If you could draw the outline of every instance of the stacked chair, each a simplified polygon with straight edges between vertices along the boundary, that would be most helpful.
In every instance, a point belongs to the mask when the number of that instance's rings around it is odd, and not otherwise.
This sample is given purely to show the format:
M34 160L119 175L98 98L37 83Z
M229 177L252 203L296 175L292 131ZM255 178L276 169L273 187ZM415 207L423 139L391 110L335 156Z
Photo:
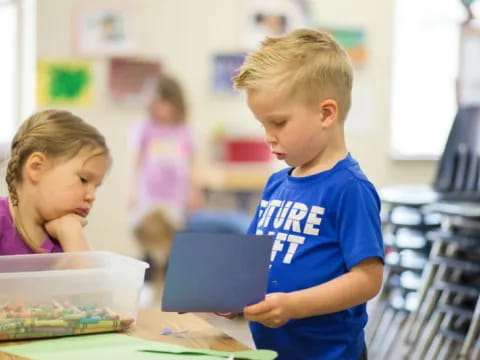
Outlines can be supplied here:
M385 273L383 290L369 308L370 321L367 327L367 342L370 358L374 360L480 359L480 181L480 107L463 107L458 110L437 170L433 189L426 186L393 186L379 190L384 209L383 228L385 248Z
M437 203L429 207L434 211L441 213L443 218L442 228L431 232L427 235L433 244L426 272L424 297L418 307L416 312L412 314L405 339L408 349L403 358L420 359L480 359L478 333L480 322L480 204L474 203Z
M369 310L370 319L367 331L367 345L370 359L391 359L398 340L404 328L409 315L417 309L419 290L422 283L422 273L428 261L430 246L426 236L428 232L439 227L442 219L438 214L424 212L423 207L437 200L437 194L427 187L396 186L380 190L384 212L382 218L385 249L385 262L384 285L381 292Z

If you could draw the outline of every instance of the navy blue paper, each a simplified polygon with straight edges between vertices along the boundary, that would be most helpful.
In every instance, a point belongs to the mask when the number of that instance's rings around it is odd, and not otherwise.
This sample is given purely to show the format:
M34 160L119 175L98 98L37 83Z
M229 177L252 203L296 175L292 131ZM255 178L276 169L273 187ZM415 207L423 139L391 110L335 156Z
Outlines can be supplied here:
M162 300L162 310L180 312L241 312L244 306L256 303L264 299L267 285L270 256L273 244L273 236L259 235L248 235L213 233L176 233L169 258Z

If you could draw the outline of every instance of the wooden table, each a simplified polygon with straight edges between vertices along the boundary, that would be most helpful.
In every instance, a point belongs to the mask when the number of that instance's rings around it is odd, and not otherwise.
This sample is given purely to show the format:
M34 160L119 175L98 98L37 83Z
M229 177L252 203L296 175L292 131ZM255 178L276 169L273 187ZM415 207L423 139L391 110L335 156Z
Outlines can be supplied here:
M145 339L154 340L195 348L205 348L219 350L247 350L249 348L211 325L206 321L193 314L189 313L185 314L169 313L162 312L159 308L141 308L139 312L137 324L133 329L128 332L129 335ZM26 358L20 356L8 354L0 351L0 360L25 360ZM173 331L178 331L187 330L187 332L177 335L161 335L163 328L169 328ZM21 340L13 342L8 342L0 341L0 350L1 346L24 343L30 341L42 341L40 340Z
M264 186L269 176L275 170L273 162L213 162L203 167L199 174L200 183L204 191L207 205L210 199L216 195L227 196L235 201L235 205L237 209L242 210L248 213L255 210L257 203L260 199Z

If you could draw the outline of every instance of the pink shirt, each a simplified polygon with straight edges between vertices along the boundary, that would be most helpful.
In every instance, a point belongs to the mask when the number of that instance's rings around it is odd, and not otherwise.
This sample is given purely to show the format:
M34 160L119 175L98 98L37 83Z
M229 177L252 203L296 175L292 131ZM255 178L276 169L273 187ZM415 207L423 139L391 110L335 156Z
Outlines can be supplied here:
M12 217L9 210L8 201L7 197L0 197L0 255L10 255L31 254L36 252L34 250L30 249L16 229L14 225ZM63 252L63 251L59 243L54 239L48 236L40 247L46 250L46 252Z
M149 204L162 203L180 207L186 206L190 180L190 161L193 151L193 144L192 135L189 127L185 124L173 125L165 125L157 124L151 121L147 121L143 126L140 135L140 157L141 161L140 170L140 201Z

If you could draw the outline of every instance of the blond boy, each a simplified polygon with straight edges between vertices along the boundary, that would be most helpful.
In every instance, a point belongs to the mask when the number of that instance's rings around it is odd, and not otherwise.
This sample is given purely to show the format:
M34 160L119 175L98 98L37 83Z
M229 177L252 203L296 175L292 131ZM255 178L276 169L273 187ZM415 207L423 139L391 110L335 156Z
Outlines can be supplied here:
M364 327L367 321L366 302L377 294L382 285L383 249L379 214L380 202L376 191L347 149L344 136L344 124L350 106L353 71L348 55L330 35L324 32L307 29L299 29L277 38L266 38L259 49L246 59L234 81L236 88L246 90L248 106L264 128L266 141L277 158L285 161L289 167L274 174L269 178L250 228L249 233L276 235L272 253L267 296L264 301L244 308L257 347L277 350L280 360L309 359L365 359Z

